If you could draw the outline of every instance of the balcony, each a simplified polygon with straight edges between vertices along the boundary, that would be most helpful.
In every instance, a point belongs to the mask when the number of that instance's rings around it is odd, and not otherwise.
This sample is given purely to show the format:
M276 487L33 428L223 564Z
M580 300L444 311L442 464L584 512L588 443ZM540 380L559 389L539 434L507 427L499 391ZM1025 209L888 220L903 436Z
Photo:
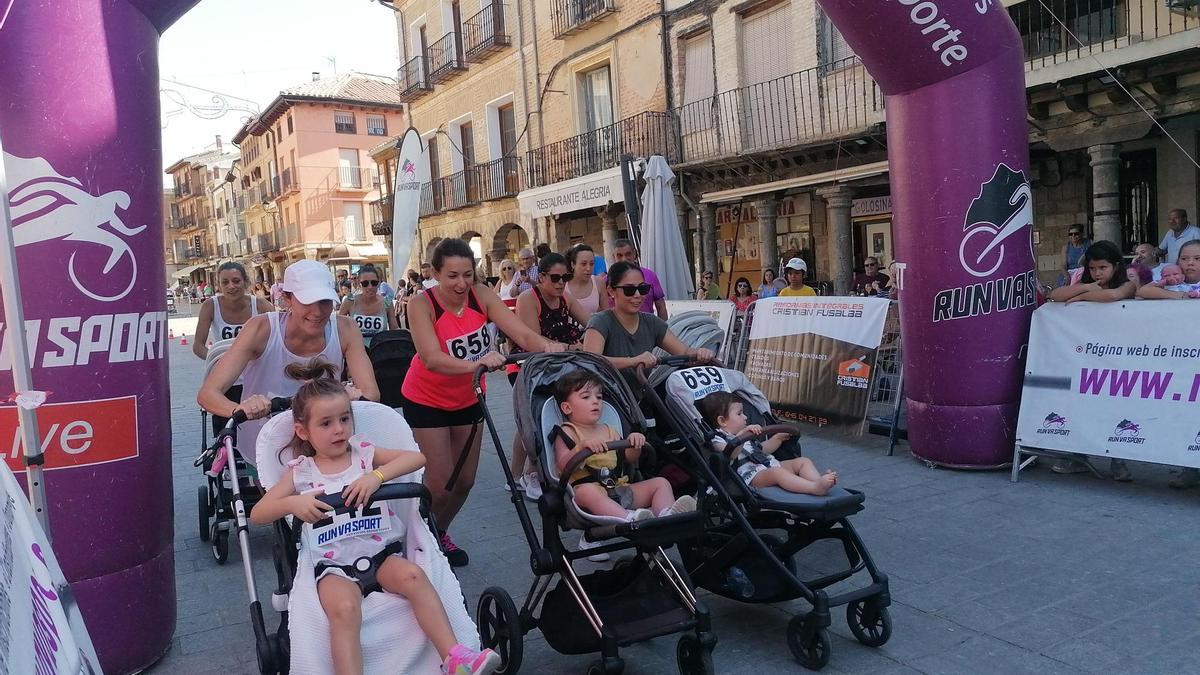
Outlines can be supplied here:
M1026 57L1026 70L1034 70L1067 62L1090 58L1096 54L1142 45L1141 49L1155 53L1129 57L1130 61L1194 47L1200 40L1200 34L1180 40L1176 50L1160 47L1156 49L1143 43L1200 28L1200 17L1195 0L1064 0L1054 0L1048 4L1053 13L1037 0L1028 0L1008 7L1008 11L1021 36ZM1086 66L1089 71L1101 70L1099 63L1092 61Z
M284 169L279 178L279 196L287 196L291 194L299 192L299 186L292 169Z
M432 91L433 87L429 79L424 56L420 55L411 59L401 66L398 73L399 87L399 96L402 101L407 102L414 100L426 93Z
M381 199L370 202L369 206L371 227L372 233L376 235L388 235L392 233L393 217L393 197L390 195Z
M511 37L508 33L508 26L510 22L506 16L508 6L493 2L465 21L462 30L465 60L469 63L479 63L489 55L510 46L512 42Z
M605 126L528 152L528 182L525 188L533 188L587 175L617 166L622 156L646 157L656 154L664 155L671 162L678 156L671 113L648 111Z
M479 174L479 201L487 201L516 196L522 188L521 183L521 162L519 157L509 156L482 164L477 165L476 169Z
M863 133L871 126L882 121L884 99L876 84L855 57L764 82L724 92L713 97L684 105L676 111L679 125L682 164L783 149L837 139Z
M179 218L179 224L182 229L188 229L196 226L196 218L192 215L186 215Z
M276 239L275 232L260 234L255 237L256 243L256 247L255 252L267 252L277 250Z
M466 64L460 49L462 44L459 32L449 32L426 49L426 56L428 63L428 79L431 84L436 84L447 80L457 72L466 70Z
M340 166L337 172L338 187L340 190L369 191L374 188L373 174L371 169L366 167L350 166Z
M443 210L439 205L441 199L435 199L435 192L434 188L436 182L422 184L419 215L422 217L439 213Z
M552 12L552 23L555 37L560 38L570 35L581 30L590 24L616 11L615 0L554 0Z
M471 167L462 171L438 179L434 182L435 195L440 196L441 210L447 211L465 207L479 203L479 175L476 167Z
M209 252L207 246L193 246L186 249L186 256L188 260L202 260L209 257Z

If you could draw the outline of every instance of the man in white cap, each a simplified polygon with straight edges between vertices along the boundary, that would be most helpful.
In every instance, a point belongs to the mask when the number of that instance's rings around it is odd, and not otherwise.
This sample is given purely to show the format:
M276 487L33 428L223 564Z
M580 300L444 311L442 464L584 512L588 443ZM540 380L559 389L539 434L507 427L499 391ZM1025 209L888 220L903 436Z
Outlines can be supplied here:
M789 285L778 293L779 297L796 296L816 296L815 290L804 284L805 279L807 272L807 263L801 258L797 257L789 260L784 269L785 277Z

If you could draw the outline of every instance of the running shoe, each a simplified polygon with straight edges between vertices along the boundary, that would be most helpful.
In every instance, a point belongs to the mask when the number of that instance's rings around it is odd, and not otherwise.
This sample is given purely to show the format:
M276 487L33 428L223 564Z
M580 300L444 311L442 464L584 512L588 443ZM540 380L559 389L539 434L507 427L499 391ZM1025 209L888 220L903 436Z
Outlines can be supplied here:
M657 514L662 517L696 511L697 503L695 498L689 495L685 495L680 497L669 507Z
M1084 473L1089 472L1087 465L1082 462L1074 460L1057 460L1051 467L1052 472L1060 474L1067 474Z
M643 508L639 508L628 513L626 517L626 522L634 522L651 519L655 516L650 509Z
M497 670L501 664L501 657L491 649L485 649L477 652L463 645L459 644L451 648L442 666L442 671L448 675L487 675Z
M445 555L451 567L463 567L468 565L469 561L469 557L466 551L458 547L450 538L446 532L442 532L440 542Z
M579 551L597 548L601 546L602 542L592 542L587 540L585 535L581 535L578 547ZM595 562L605 562L610 560L610 554L602 552L588 556L588 560Z
M1200 486L1200 469L1192 468L1184 468L1177 476L1168 482L1169 487L1177 489L1186 489Z
M536 472L526 473L522 478L524 495L526 499L535 502L539 500L543 493L538 476Z

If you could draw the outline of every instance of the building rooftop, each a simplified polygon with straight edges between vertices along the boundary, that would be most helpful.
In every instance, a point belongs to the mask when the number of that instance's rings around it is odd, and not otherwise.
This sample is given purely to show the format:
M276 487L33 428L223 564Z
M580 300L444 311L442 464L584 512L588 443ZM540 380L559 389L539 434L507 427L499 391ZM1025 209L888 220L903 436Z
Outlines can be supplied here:
M179 169L190 165L209 166L231 163L239 158L239 154L237 150L230 151L213 149L190 155L180 159L165 169L165 174L170 174Z
M354 72L313 80L291 88L282 90L260 115L243 125L234 137L233 142L239 143L252 133L260 133L275 122L286 110L296 103L307 102L335 103L343 105L404 110L396 81L387 77Z

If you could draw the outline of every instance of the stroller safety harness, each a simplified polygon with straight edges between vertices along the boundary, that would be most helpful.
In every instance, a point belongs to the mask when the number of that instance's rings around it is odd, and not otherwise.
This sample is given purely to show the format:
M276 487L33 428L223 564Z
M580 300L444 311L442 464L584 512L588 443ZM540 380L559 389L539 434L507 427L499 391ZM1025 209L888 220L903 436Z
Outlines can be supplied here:
M384 561L390 556L404 551L405 545L404 540L397 540L387 545L379 552L373 556L364 556L357 558L351 565L344 565L322 562L316 564L314 570L314 576L319 578L324 571L331 568L338 569L344 573L360 587L363 598L374 592L383 590L377 579L377 574Z

